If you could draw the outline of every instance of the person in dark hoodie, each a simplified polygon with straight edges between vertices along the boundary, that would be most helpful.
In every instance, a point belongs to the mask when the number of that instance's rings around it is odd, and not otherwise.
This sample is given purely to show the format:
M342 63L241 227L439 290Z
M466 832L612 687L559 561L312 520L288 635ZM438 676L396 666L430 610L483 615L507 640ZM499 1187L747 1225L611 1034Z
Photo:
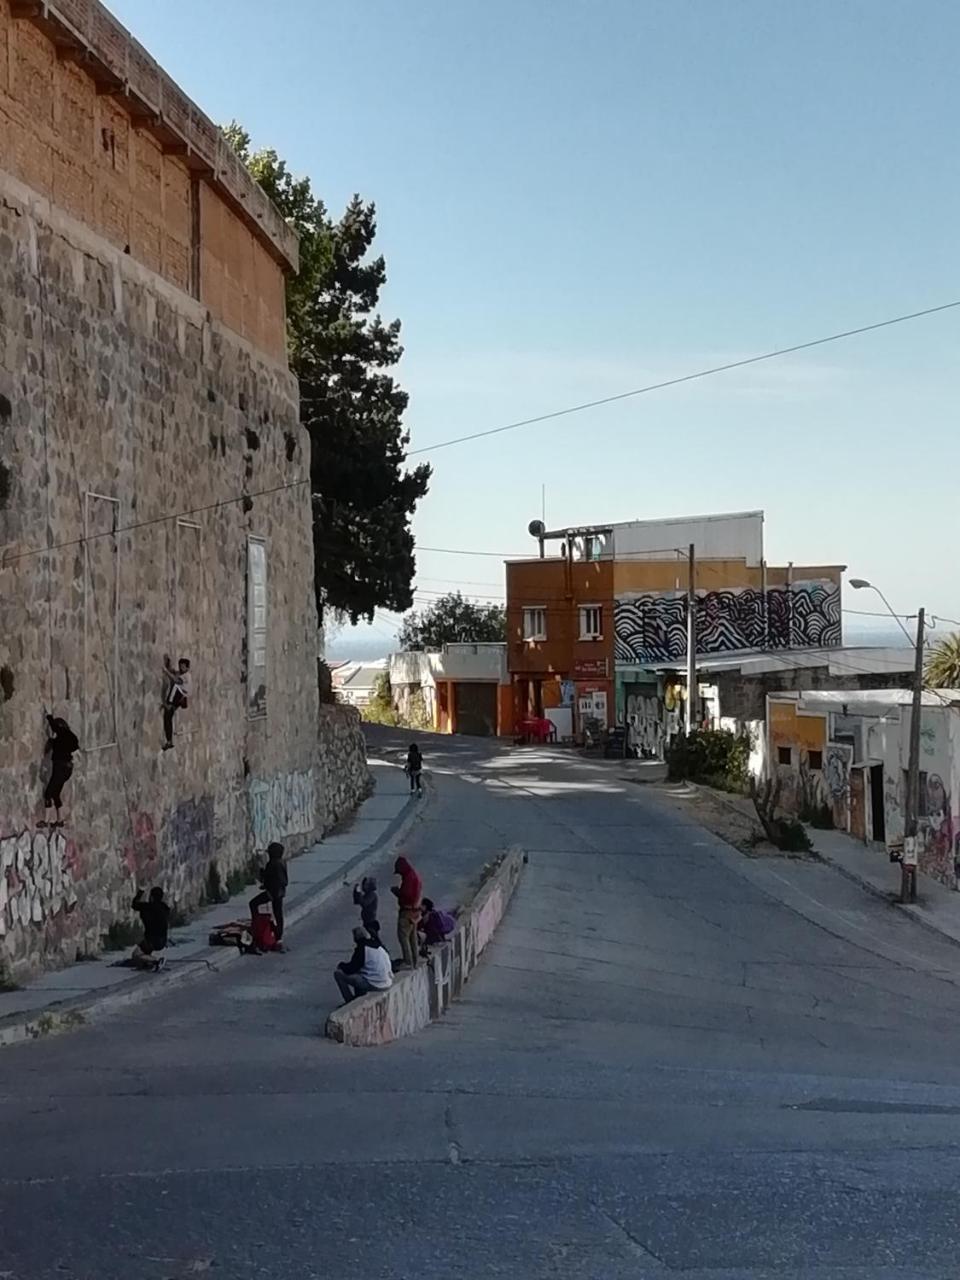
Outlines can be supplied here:
M45 753L51 756L51 772L43 796L45 812L45 819L37 825L41 827L51 826L57 828L62 827L61 812L62 789L73 773L72 755L79 750L79 741L64 719L47 714L46 719L51 735L45 744ZM50 824L46 821L46 813L52 806L55 812L55 821Z
M392 985L392 966L389 955L378 938L372 937L363 927L357 926L352 930L355 947L351 960L339 963L333 974L345 1004L371 991L389 989Z
M422 796L422 782L423 760L419 747L415 744L410 744L408 751L405 768L409 778L411 795L415 790L418 797Z
M353 888L353 902L361 909L361 922L365 929L373 935L379 936L378 903L377 880L373 877L365 877Z
M268 861L261 873L260 880L262 889L270 895L277 942L279 944L283 937L284 927L283 902L288 885L288 871L284 861L284 846L278 842L272 842L267 847Z
M158 886L150 890L149 899L144 900L142 890L138 890L132 902L132 908L140 917L144 932L142 940L135 948L130 960L133 967L160 970L165 962L163 954L168 943L170 908L164 900L164 890Z
M400 886L391 886L391 892L398 898L398 939L400 944L403 962L412 968L416 968L418 960L418 946L417 927L419 923L421 911L422 883L420 876L405 857L401 856L396 859L394 872L401 877Z

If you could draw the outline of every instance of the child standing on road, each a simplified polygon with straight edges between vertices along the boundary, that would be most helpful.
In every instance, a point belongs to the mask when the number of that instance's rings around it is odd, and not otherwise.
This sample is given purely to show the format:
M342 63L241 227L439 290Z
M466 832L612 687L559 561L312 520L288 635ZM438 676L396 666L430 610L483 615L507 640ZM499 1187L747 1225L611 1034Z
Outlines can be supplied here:
M415 744L410 744L408 751L405 769L409 776L411 795L415 789L418 797L422 796L422 779L423 759L419 747Z

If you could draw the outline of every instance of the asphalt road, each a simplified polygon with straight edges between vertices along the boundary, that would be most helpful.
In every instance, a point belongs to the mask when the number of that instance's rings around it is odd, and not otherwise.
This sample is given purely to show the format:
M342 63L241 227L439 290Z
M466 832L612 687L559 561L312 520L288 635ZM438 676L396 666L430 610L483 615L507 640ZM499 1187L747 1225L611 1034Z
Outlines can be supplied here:
M7 1280L164 1280L201 1274L249 1280L444 1276L589 1279L684 1276L689 1280L956 1278L960 1270L960 952L816 862L747 859L685 817L660 791L620 780L618 765L462 740L424 739L431 793L406 848L439 898L455 899L494 850L519 841L531 859L506 920L462 1000L445 1020L412 1039L378 1050L346 1050L317 1034L336 994L329 970L349 950L346 893L291 933L289 955L256 959L72 1035L0 1052L0 1276Z

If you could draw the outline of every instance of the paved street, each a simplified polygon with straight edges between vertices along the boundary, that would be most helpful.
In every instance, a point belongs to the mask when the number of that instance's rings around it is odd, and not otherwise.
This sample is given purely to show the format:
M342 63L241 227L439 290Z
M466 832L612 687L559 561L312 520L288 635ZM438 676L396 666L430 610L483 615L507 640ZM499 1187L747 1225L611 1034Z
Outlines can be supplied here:
M0 1122L4 1136L0 1214L0 1273L12 1280L173 1278L204 1274L242 1279L440 1276L592 1279L681 1276L691 1279L956 1277L960 1264L960 952L817 862L748 859L690 821L656 789L622 780L616 763L423 735L430 794L405 847L438 898L455 899L495 849L519 841L531 859L507 917L462 1000L442 1023L382 1050L345 1050L317 1034L336 996L329 970L350 951L346 892L291 932L289 955L254 959L72 1035L0 1052ZM398 748L405 739L377 736L378 749Z

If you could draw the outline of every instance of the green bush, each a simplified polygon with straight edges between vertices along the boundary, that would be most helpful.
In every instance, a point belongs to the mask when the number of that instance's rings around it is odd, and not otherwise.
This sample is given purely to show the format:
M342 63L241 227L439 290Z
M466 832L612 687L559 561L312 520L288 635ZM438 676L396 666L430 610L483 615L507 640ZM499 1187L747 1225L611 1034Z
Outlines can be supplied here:
M780 819L778 823L779 829L779 837L776 842L778 847L781 851L798 853L811 851L813 846L802 823L793 817Z
M411 695L408 713L402 726L415 730L428 731L433 729L433 724L428 711L426 701L422 689L418 689Z
M392 727L400 727L401 721L393 703L390 678L388 672L383 672L377 679L374 687L374 691L365 708L362 709L362 717L365 721Z
M749 760L751 741L748 734L736 735L728 730L700 730L675 738L667 750L666 757L669 778L674 781L690 780L730 791L745 793L747 789Z
M259 882L261 863L258 857L254 856L244 864L228 873L225 886L224 900L228 899L241 891L249 885Z

